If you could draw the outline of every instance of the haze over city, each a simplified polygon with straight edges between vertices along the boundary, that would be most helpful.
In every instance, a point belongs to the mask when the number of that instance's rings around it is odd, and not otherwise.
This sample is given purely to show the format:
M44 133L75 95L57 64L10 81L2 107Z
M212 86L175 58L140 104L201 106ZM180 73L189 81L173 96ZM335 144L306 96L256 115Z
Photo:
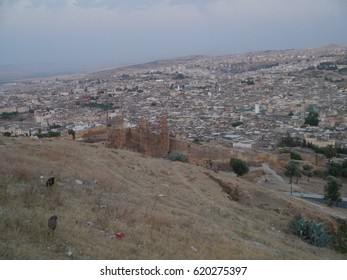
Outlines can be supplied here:
M99 68L139 63L153 60L192 55L220 55L262 50L321 47L330 44L347 44L347 3L342 0L261 0L245 0L189 1L173 0L118 1L92 0L85 1L77 0L48 1L38 0L18 0L14 1L0 0L0 65L47 64L63 69L84 70L95 70Z

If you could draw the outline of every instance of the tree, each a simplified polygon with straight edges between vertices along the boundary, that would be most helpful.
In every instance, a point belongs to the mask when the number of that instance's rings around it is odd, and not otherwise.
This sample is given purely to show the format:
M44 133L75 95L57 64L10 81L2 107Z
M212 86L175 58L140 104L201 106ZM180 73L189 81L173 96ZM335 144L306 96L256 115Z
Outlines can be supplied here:
M299 170L295 176L296 178L296 182L295 183L297 184L299 180L302 176L302 174L300 170L299 168Z
M75 140L75 136L76 132L72 129L69 129L68 132L69 135L72 135L73 140Z
M230 163L230 165L233 171L238 177L242 176L247 173L249 172L249 168L245 161L244 161L240 159L235 158L231 158Z
M309 114L305 119L305 124L307 124L311 126L318 126L319 122L318 116L320 115L316 112L309 112Z
M301 178L301 171L300 173L299 163L295 161L291 161L285 165L285 170L284 175L290 178L289 184L290 182L291 186L291 195L292 193L292 185L293 177L297 177L297 180L300 176Z
M313 176L313 167L311 165L307 164L306 163L303 167L303 169L302 173L306 176L307 176L307 181L309 181L309 178Z
M341 193L340 191L342 187L342 184L340 180L335 177L330 175L326 179L326 185L324 186L325 198L325 199L329 200L329 206L331 206L334 201L336 203L336 207L338 207L338 202L342 200L341 197Z
M336 162L330 162L328 166L328 171L329 175L336 177L340 177L342 174L343 170L343 166L340 164Z
M336 149L333 145L329 145L325 147L324 150L324 154L329 160L329 162L331 158L335 157L337 153Z
M294 147L299 146L301 145L299 139L297 137L293 138L288 132L287 135L282 139L282 143L281 144L286 146L289 147Z

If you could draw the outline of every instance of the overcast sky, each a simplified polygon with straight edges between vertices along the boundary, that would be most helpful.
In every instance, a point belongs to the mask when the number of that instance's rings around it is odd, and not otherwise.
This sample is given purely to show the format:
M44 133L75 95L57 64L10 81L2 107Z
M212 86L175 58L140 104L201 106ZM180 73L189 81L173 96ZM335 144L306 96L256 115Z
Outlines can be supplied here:
M347 45L347 0L171 0L8 0L0 0L0 65L36 63L53 63L69 67L100 67L121 64L129 64L188 55L203 54L207 55L232 54L260 50L319 47L334 43Z

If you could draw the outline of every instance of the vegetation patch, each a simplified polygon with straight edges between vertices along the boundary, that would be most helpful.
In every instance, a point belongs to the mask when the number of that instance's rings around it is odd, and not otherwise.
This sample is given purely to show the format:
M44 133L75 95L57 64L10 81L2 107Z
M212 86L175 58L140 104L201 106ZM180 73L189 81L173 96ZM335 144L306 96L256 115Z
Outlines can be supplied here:
M302 160L302 156L301 158L300 154L293 152L291 152L290 155L291 155L291 159L294 160Z
M324 224L315 222L310 220L296 219L291 223L291 229L293 233L301 238L307 242L318 247L328 247L331 243L332 239L332 235L326 228Z
M39 138L47 138L60 137L61 135L61 133L59 132L49 131L46 133L39 133L35 135Z
M230 165L234 173L239 177L244 175L249 172L249 168L246 162L240 159L235 158L231 158L230 163Z
M188 162L187 161L187 156L183 154L176 152L172 152L167 156L167 160L168 159L172 161L180 161L184 163Z
M12 119L18 116L20 114L17 112L5 112L1 114L1 119L8 120Z
M347 226L343 224L344 225L340 225L339 229L338 229L334 239L333 242L335 249L339 252L343 254L346 254L347 252Z

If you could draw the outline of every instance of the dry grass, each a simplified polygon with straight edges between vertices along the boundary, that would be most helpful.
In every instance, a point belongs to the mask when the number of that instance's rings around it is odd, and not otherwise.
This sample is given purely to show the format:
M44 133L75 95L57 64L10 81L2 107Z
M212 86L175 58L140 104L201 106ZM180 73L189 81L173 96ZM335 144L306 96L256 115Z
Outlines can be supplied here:
M40 140L3 138L0 152L0 259L285 259L341 259L345 257L332 250L313 247L291 234L288 225L292 218L298 214L327 223L331 228L336 227L336 222L329 209L321 209L278 192L248 182L229 173L213 173L201 167L159 159L150 159L143 156L125 151L115 151L98 146L98 148L72 141L54 140ZM53 237L48 235L47 219L53 215L58 215L58 225ZM55 176L58 182L51 188L45 188L45 182L49 176ZM124 238L119 239L113 238L116 232L124 233ZM341 216L345 212L335 212Z

